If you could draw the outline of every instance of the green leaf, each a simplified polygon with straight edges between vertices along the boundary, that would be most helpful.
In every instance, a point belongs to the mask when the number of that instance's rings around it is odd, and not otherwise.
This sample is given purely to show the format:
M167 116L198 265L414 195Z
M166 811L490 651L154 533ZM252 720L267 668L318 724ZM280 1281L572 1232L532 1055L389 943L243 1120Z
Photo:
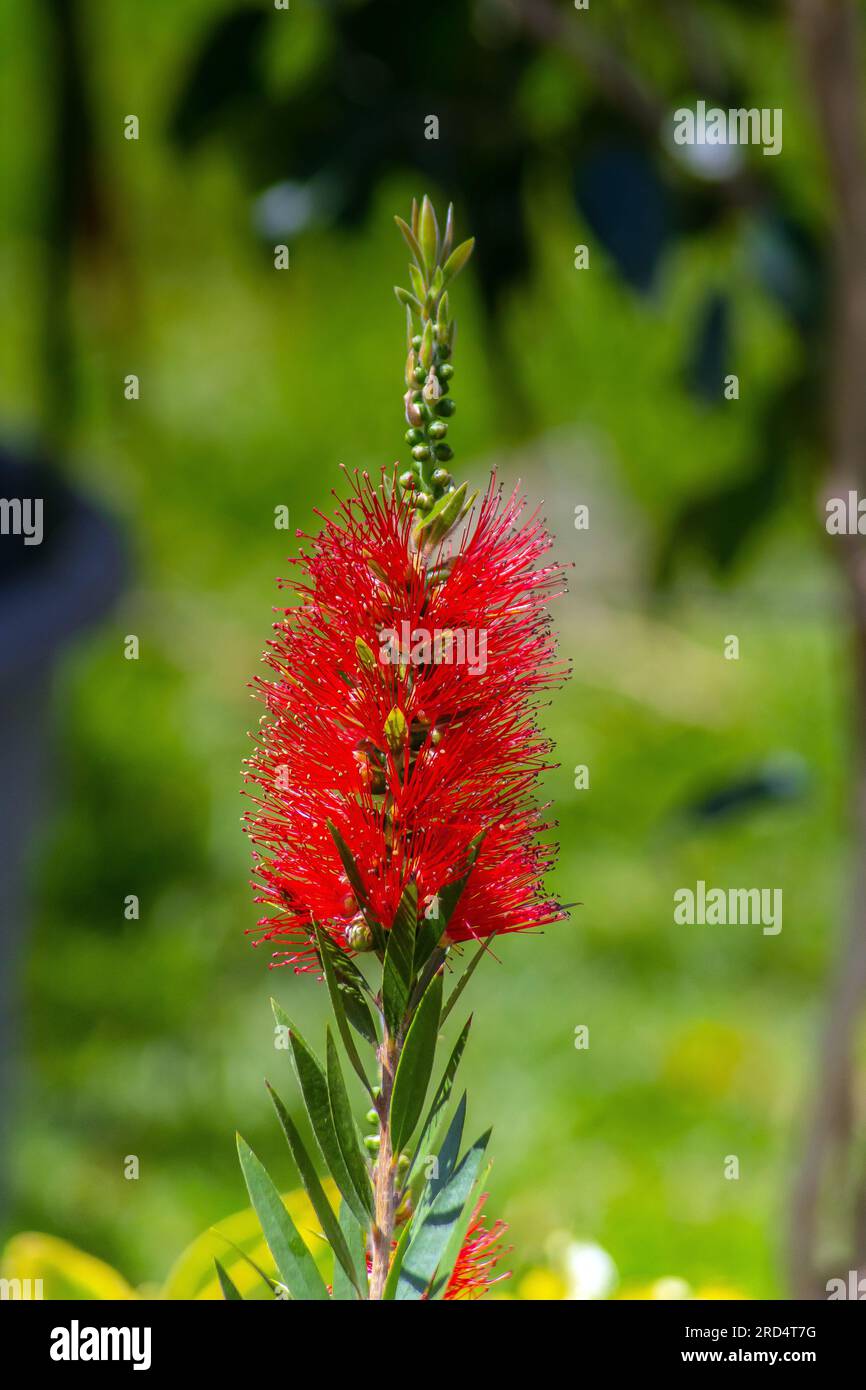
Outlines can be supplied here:
M246 1251L234 1241L229 1238L226 1234L215 1227L213 1230L216 1235L233 1249L240 1259L254 1271L264 1283L271 1294L275 1294L284 1287L271 1278L251 1257Z
M433 1280L455 1227L460 1220L477 1178L490 1136L489 1129L465 1155L449 1180L436 1197L419 1226L417 1215L413 1224L414 1231L404 1258L395 1296L398 1301L422 1299Z
M433 362L433 325L429 318L425 324L422 336L422 342L419 351L419 362L428 372Z
M406 1178L406 1187L410 1181L419 1158L424 1158L427 1151L432 1145L444 1112L450 1098L455 1077L465 1048L472 1022L471 1014L458 1037L445 1068L417 1143Z
M335 1264L333 1280L333 1299L340 1301L351 1301L357 1298L356 1289L359 1283L363 1290L368 1290L368 1278L365 1253L365 1229L359 1224L350 1208L344 1202L340 1204L339 1221L355 1266L358 1281L350 1281L340 1265Z
M414 313L420 316L422 313L422 306L416 298L416 297L403 287L395 286L394 289L395 294L399 301L410 309Z
M340 988L340 983L335 972L330 949L332 944L322 931L318 923L313 922L320 959L338 1029L349 1060L372 1098L372 1089L354 1042L348 1021Z
M356 864L353 856L341 833L333 821L329 819L325 823L334 842L350 885L359 903L363 908L368 902L368 897L365 885Z
M427 287L422 274L417 266L410 264L409 269L410 276L414 293L417 298L422 304L426 298L427 291Z
M424 195L420 209L418 239L423 256L428 276L436 265L438 260L439 232L434 208L428 196Z
M373 932L374 944L377 950L384 950L384 936L381 927L372 913L366 888L352 853L339 830L333 821L327 819L326 824L337 849L345 872L365 919ZM363 976L356 970L359 979L363 982ZM336 950L340 950L334 942ZM346 960L351 959L344 956Z
M433 1065L442 1004L443 978L439 973L427 989L415 1013L404 1043L398 1064L391 1098L390 1119L394 1152L398 1155L409 1141L421 1115Z
M346 1274L353 1282L357 1282L357 1271L344 1235L334 1212L323 1190L319 1179L299 1132L276 1091L266 1083L278 1117L282 1126L303 1185L309 1197L326 1239L331 1247L335 1257ZM360 1287L356 1285L360 1296Z
M383 1300L394 1300L395 1298L404 1257L412 1235L413 1218L409 1218L404 1227L392 1256L382 1296Z
M371 1208L369 1184L365 1182L367 1202L356 1190L343 1158L332 1115L327 1080L324 1069L302 1036L294 1027L279 1005L272 999L272 1005L277 1022L288 1029L293 1064L309 1119L324 1161L344 1200L352 1209L359 1221L365 1223Z
M447 211L445 230L443 236L440 255L442 260L447 262L453 242L454 228L454 210L453 203L449 203Z
M390 1035L394 1038L400 1033L408 1004L413 975L413 968L417 919L417 886L413 881L404 888L388 938L383 970L383 1012Z
M326 1058L328 1089L332 1116L339 1146L353 1186L363 1201L368 1214L368 1219L372 1220L374 1205L367 1164L360 1147L356 1128L335 1044L329 1028L326 1028Z
M484 955L488 954L490 947L490 943L497 933L492 933L480 945L478 950L461 976L444 1007L442 1017L442 1024L447 1019Z
M435 1199L448 1182L455 1171L463 1138L467 1101L467 1096L465 1090L456 1109L438 1154L435 1174L428 1179L416 1205L416 1217L420 1224Z
M423 270L424 266L423 255L420 246L416 237L410 226L399 216L395 216L394 220L402 234L419 267Z
M413 534L417 545L423 543L428 549L442 541L467 512L477 498L477 491L466 501L467 483L463 484L453 492L444 494L434 506L416 526Z
M448 258L443 267L443 278L446 285L464 268L472 253L475 242L473 237L458 245Z
M292 1297L301 1300L324 1300L328 1298L327 1288L312 1257L287 1211L276 1188L260 1161L239 1134L237 1143L240 1162L252 1205L256 1212L268 1245L282 1279Z
M243 1301L242 1296L218 1259L215 1258L214 1262L221 1289L225 1300L230 1301Z
M443 1297L464 1243L472 1219L475 1203L471 1193L465 1202L462 1215L453 1228L439 1264L429 1295L431 1299L439 1299ZM484 1187L492 1165L488 1163L483 1175L476 1179L473 1187Z
M447 929L454 911L476 863L486 832L482 831L472 839L467 849L465 870L458 878L444 885L435 896L434 901L424 914L423 923L417 934L415 956L415 970L420 969L438 944ZM435 904L436 912L430 911Z
M336 940L329 936L327 942L330 959L340 992L344 1009L348 1020L358 1033L375 1049L378 1045L378 1037L366 996L373 997L369 984L350 956L344 951Z

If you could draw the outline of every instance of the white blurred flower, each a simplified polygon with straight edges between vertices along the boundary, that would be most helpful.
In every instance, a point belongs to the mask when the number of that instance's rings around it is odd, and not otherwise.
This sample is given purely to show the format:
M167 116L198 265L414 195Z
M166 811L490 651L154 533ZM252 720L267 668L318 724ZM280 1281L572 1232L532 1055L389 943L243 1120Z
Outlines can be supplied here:
M612 1257L596 1243L575 1241L567 1232L557 1232L550 1237L547 1248L551 1263L561 1275L566 1285L565 1299L570 1301L607 1299L618 1282L618 1272Z

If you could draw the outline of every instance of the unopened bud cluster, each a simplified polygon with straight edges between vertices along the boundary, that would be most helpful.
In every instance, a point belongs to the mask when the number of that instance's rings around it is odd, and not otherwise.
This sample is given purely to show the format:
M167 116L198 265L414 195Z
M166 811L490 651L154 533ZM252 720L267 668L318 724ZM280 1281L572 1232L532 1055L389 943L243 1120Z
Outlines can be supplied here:
M406 306L408 355L406 360L404 407L408 428L405 438L411 452L411 465L399 475L400 486L411 495L419 521L431 516L438 503L456 491L449 465L454 453L448 440L448 422L457 409L450 393L454 369L451 363L455 329L454 320L450 317L447 287L467 262L475 244L471 238L453 250L453 206L449 206L444 233L441 234L433 205L425 195L420 206L413 200L410 224L397 217L396 221L414 256L409 268L412 291L395 286L396 297Z

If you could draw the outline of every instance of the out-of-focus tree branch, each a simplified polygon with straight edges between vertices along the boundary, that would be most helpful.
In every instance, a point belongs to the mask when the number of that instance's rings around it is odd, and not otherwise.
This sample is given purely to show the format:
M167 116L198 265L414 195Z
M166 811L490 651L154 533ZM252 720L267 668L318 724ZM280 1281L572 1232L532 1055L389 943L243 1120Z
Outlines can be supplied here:
M845 497L850 489L866 495L866 224L866 152L863 135L862 34L856 0L789 0L791 19L815 101L835 207L835 280L828 390L829 495ZM821 1271L821 1202L831 1183L843 1201L860 1185L860 1195L852 1201L850 1269L866 1270L866 1235L856 1214L864 1208L863 1176L851 1171L854 1118L854 1053L857 1026L866 1006L866 551L860 538L837 537L834 543L842 545L853 619L856 692L856 779L854 788L855 866L850 922L830 990L814 1101L791 1209L790 1257L793 1292L800 1298L824 1298L827 1273L845 1276L848 1270Z

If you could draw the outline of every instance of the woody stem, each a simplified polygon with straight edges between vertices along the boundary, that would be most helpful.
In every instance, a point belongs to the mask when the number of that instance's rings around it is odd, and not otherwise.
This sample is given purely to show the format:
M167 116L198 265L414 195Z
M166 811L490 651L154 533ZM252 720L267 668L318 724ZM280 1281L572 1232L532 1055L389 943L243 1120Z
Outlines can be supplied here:
M390 1261L396 1210L396 1157L392 1151L390 1124L390 1103L399 1052L396 1041L390 1036L386 1027L382 1043L378 1051L381 1092L377 1102L380 1144L373 1174L375 1213L371 1237L372 1266L370 1284L370 1300L382 1300Z

